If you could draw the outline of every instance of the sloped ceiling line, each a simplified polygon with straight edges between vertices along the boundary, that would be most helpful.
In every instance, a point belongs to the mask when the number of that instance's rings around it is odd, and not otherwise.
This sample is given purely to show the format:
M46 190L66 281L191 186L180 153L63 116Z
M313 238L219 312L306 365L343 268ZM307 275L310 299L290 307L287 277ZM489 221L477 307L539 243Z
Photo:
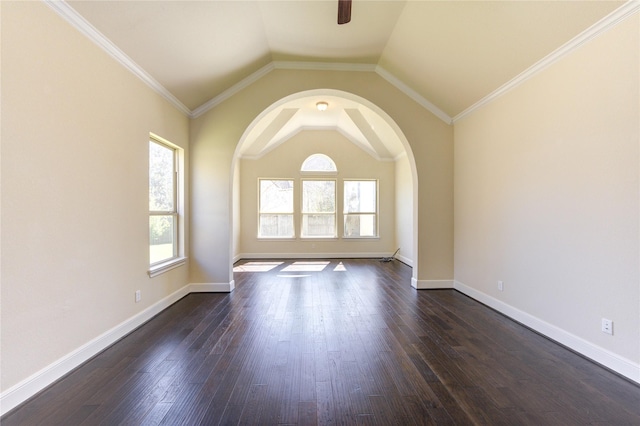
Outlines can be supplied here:
M474 111L498 98L531 78L535 75L559 60L568 55L586 43L612 28L634 14L640 11L640 0L631 0L626 3L612 12L542 59L494 91L452 118L453 123Z
M191 118L196 118L242 89L246 87L274 69L299 70L328 71L344 71L367 72L375 72L388 82L446 123L451 124L453 119L432 103L420 95L412 89L383 68L378 65L372 64L335 63L313 62L296 62L276 61L267 65L214 98L196 109L190 115Z
M41 0L48 6L75 28L97 45L179 110L190 118L196 118L261 78L274 69L322 70L347 71L376 72L392 84L447 123L451 124L451 118L434 105L422 97L399 80L375 64L328 63L314 62L297 62L277 61L269 63L204 104L191 111L163 86L98 30L73 8L63 0Z
M389 151L381 140L376 132L372 129L371 125L358 109L349 108L344 110L345 112L357 127L367 140L379 158L388 158L392 156Z
M222 102L261 78L270 72L275 69L297 70L334 71L352 71L371 72L375 71L376 65L366 64L334 63L308 62L273 61L232 86L220 94L204 104L196 108L189 114L190 118L196 118L218 105Z
M125 67L128 70L140 79L179 110L186 115L190 115L191 111L171 93L148 73L99 31L83 17L64 1L46 0L41 0L65 20Z
M196 118L223 101L275 69L291 69L357 71L375 72L391 84L446 123L451 124L509 91L603 32L608 30L640 10L640 0L630 0L607 16L511 80L452 118L435 105L423 97L410 87L380 66L372 64L321 63L311 62L271 62L204 104L191 111L170 92L63 0L41 0L50 8L116 60L179 110L190 118Z
M325 71L350 71L371 72L375 72L377 66L373 64L337 63L311 62L278 61L277 61L273 62L275 69L300 70Z
M251 84L257 81L274 69L274 63L273 62L264 66L257 71L248 76L224 91L220 94L198 107L188 114L191 119L196 118L223 102Z
M376 66L375 72L395 87L432 113L447 124L452 124L452 118L447 114L435 105L420 95L403 82L380 66Z
M276 118L269 123L256 139L253 145L247 150L247 155L255 157L259 156L262 150L265 149L275 136L298 111L298 109L292 108L285 108L280 112Z
M402 157L402 154L406 154L406 151L393 158L385 158L381 157L370 147L353 138L350 134L346 132L339 126L321 126L304 125L295 128L292 132L285 135L279 142L287 141L303 131L333 131L337 132L347 139L352 143L360 148L374 159L381 162L393 162ZM240 158L250 160L257 160L262 158L272 150L279 146L279 143L272 143L259 153L257 154L242 154Z

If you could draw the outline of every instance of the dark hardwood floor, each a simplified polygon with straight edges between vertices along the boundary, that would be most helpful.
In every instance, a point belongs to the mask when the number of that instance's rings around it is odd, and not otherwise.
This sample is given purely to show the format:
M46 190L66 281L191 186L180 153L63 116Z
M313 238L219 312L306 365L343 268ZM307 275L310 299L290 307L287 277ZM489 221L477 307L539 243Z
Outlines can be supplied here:
M640 425L640 388L453 290L417 291L410 287L411 269L398 261L356 260L300 261L243 261L236 264L236 290L229 294L190 294L117 343L0 420L3 425L107 425L358 424L401 425L420 424L557 425Z

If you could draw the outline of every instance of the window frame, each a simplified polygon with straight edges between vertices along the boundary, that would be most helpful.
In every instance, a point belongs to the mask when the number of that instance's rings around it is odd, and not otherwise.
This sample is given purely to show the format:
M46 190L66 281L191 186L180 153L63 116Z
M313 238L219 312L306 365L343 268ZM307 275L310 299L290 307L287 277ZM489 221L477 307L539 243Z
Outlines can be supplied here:
M324 240L331 239L337 239L339 234L338 229L337 214L338 216L338 190L337 179L333 178L333 179L322 178L318 177L319 178L300 178L300 238L305 240L316 239ZM318 212L305 212L304 204L305 200L304 195L304 182L310 182L308 181L325 182L333 182L334 186L334 192L333 196L334 200L334 210L332 213ZM310 215L316 215L327 216L331 215L333 217L334 227L333 225L334 231L333 235L327 235L323 236L315 235L305 235L304 230L304 217Z
M379 237L379 179L368 179L344 178L342 181L343 205L342 218L342 238L347 239L378 239ZM375 182L375 211L365 211L349 212L347 211L348 205L346 198L347 195L346 186L348 182ZM374 235L370 236L352 236L346 235L346 221L348 216L365 216L370 215L374 217Z
M301 175L337 175L338 172L336 163L331 157L325 154L321 153L314 153L305 158L302 163L300 167L300 171ZM321 158L326 161L332 168L328 170L320 169L314 169L306 168L310 162L316 158Z
M258 178L257 194L258 198L258 213L257 234L257 238L261 240L291 240L296 239L296 223L295 200L296 183L294 178ZM291 212L262 212L262 197L261 182L263 181L291 181L292 189ZM276 215L290 215L292 222L292 235L288 236L265 236L261 235L261 220L263 214Z
M173 219L173 244L171 257L152 262L151 257L151 233L148 229L148 266L148 273L151 278L186 263L186 258L184 255L184 216L183 209L184 203L183 194L184 178L182 169L184 158L183 150L179 147L160 137L151 133L149 136L148 168L147 177L149 179L151 160L150 155L151 144L153 143L171 151L172 153L172 187L173 209L169 210L153 210L149 207L149 225L152 217L163 216L171 216ZM150 197L150 192L151 188L149 183L148 191Z

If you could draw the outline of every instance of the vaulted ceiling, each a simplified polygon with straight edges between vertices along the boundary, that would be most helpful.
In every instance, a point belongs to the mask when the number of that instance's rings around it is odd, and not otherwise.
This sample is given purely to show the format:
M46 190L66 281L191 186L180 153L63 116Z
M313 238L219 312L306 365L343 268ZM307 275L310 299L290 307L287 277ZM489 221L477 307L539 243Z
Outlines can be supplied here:
M292 67L298 65L372 70L390 79L440 112L442 117L455 117L623 5L622 1L515 1L507 0L485 1L410 1L399 0L385 1L353 0L351 23L337 25L337 0L174 1L67 1L92 30L96 30L192 113L223 94L230 88L271 66Z

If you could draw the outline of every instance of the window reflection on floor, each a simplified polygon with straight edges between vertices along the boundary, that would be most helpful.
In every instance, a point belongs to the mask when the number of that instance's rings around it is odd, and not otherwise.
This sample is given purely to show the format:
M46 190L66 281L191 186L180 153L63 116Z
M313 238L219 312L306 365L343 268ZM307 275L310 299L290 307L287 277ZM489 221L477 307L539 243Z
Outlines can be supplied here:
M346 267L344 266L343 262L339 262L339 264L333 269L334 273L335 271L340 272L346 271Z
M331 263L331 261L321 261L307 260L305 261L252 261L240 264L234 266L233 272L269 272L281 266L284 266L278 271L283 273L296 272L300 273L311 272L323 272ZM334 272L343 272L347 271L346 267L341 260L332 270ZM305 274L285 274L277 276L290 278L293 277L308 277L311 275Z
M267 272L271 270L284 263L285 262L263 262L257 261L259 262L248 262L240 265L234 266L233 271L236 272Z
M297 261L282 269L282 272L318 272L323 271L330 262L328 261Z

